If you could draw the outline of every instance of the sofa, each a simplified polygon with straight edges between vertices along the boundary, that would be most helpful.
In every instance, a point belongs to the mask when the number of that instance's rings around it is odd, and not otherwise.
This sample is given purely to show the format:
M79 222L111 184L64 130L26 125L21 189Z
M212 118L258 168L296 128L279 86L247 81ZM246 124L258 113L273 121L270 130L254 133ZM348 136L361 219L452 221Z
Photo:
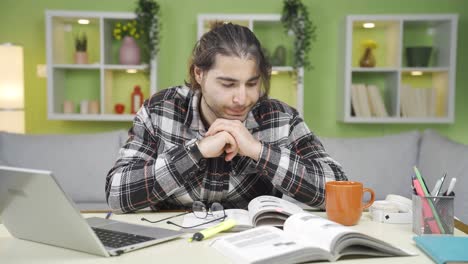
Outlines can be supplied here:
M468 223L468 202L468 192L463 187L468 186L468 146L451 141L432 130L427 130L423 132L414 131L378 137L362 138L320 138L327 152L336 160L342 164L349 180L364 182L365 187L373 188L376 194L376 199L385 199L387 194L397 194L411 198L411 178L414 164L418 167L431 189L444 172L448 173L447 179L453 177L457 178L455 206L455 214L463 223ZM57 180L64 190L75 202L80 210L108 210L104 190L106 174L113 165L117 156L119 148L124 144L127 138L127 132L123 130L103 133L68 135L22 135L0 132L0 164L5 165L53 171Z
M49 170L53 172L56 179L63 189L76 204L80 210L109 210L105 198L105 177L117 158L119 149L127 139L127 132L123 130L103 133L67 135L25 135L0 132L0 164L2 165L35 169Z

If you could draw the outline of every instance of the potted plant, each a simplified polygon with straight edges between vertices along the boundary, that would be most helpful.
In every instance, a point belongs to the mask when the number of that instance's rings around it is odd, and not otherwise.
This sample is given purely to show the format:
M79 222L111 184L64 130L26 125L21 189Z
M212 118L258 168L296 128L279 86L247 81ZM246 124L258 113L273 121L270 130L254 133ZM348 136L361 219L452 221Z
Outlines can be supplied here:
M87 43L87 38L86 33L81 33L83 34L78 34L75 38L75 50L74 59L76 64L87 64L88 62Z
M283 10L282 12L281 21L287 34L295 36L294 45L294 68L303 67L310 68L311 66L309 61L308 54L311 48L312 42L316 40L316 27L309 18L307 7L299 0L284 0Z
M137 6L135 12L137 16L137 20L142 30L142 40L145 44L143 47L144 52L148 55L149 63L153 57L154 58L159 50L159 34L161 26L159 19L159 15L160 7L156 1L152 0L138 0Z
M432 47L430 46L409 46L405 48L406 53L407 65L409 67L427 67L429 64L432 51Z
M127 65L137 65L141 63L140 56L140 48L135 40L140 39L142 32L142 30L136 20L131 20L129 21L122 21L115 23L113 31L113 35L116 40L122 40L121 46L119 50L119 63Z

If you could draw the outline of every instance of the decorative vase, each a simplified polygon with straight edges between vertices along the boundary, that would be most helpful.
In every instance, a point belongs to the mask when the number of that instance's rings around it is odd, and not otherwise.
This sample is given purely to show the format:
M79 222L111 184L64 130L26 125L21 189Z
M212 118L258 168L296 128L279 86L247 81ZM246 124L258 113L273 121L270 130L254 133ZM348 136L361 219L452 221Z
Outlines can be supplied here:
M125 36L122 41L122 44L119 51L119 60L120 64L131 65L139 65L140 63L140 49L135 39L134 38L129 36Z
M119 114L123 114L125 109L125 105L121 103L118 103L114 105L114 109L115 113Z
M75 64L87 64L88 62L88 53L85 51L76 51L74 55L74 58Z
M68 114L70 114L75 113L75 109L74 102L70 100L65 100L63 104L63 113Z
M370 47L366 48L364 53L359 62L359 65L362 67L373 67L376 65L376 61L374 56L372 52L372 48L368 48Z
M99 114L99 101L95 100L91 100L89 103L88 108L89 108L88 110L89 114Z

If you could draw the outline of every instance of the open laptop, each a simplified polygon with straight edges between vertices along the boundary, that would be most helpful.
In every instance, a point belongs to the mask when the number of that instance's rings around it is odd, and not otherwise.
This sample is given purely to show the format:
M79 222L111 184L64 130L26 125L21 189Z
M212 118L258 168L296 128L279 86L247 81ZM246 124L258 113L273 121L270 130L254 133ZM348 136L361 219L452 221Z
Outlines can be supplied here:
M0 214L4 225L14 237L103 256L115 256L123 253L179 237L183 232L166 229L126 223L97 217L84 219L69 197L63 191L50 172L46 171L0 166Z

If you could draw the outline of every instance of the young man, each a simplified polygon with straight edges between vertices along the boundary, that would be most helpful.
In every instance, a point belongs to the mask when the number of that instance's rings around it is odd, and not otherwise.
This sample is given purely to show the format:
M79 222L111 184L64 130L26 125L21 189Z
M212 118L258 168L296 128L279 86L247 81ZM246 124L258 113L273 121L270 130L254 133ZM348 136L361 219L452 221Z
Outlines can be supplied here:
M127 142L120 151L118 160L107 176L106 183L107 204L116 212L130 212L150 206L154 209L189 208L195 200L207 203L219 202L226 208L246 208L250 200L261 195L272 195L280 197L285 194L311 206L323 206L325 182L331 180L347 180L340 165L327 154L316 136L312 134L296 110L277 100L268 99L271 67L265 58L258 40L248 28L229 23L217 25L202 37L194 48L189 69L190 80L183 86L174 87L158 92L146 101L136 116Z

